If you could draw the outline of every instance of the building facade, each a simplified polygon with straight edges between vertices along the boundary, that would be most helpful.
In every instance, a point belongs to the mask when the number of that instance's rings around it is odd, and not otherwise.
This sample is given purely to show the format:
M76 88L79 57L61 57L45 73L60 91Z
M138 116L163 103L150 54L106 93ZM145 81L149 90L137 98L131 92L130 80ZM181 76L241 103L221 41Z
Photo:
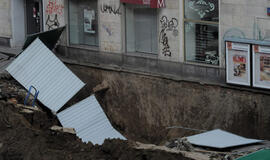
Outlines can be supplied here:
M225 38L237 38L264 41L269 40L270 33L268 25L270 19L267 13L267 9L270 5L269 0L260 0L256 1L250 0L159 0L45 0L2 0L0 3L0 27L0 44L13 47L22 45L27 35L35 33L49 30L66 25L66 29L61 39L61 43L58 47L58 55L68 61L85 65L93 65L97 64L104 67L115 67L122 69L133 70L164 75L172 75L184 80L199 81L222 84L226 83L226 71Z
M60 27L65 25L64 9L64 0L2 0L0 3L0 10L1 14L0 21L0 43L2 46L13 47L21 47L23 44L27 36L33 34L49 30Z

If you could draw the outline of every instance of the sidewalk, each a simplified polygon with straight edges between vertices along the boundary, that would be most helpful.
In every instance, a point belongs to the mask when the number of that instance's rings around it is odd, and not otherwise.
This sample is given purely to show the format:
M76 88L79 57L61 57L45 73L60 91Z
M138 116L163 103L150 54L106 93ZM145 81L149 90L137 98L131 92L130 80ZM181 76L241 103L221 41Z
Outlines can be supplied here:
M0 46L0 78L6 75L5 72L6 74L5 68L13 61L15 56L19 54L22 50L21 48L12 48Z
M12 56L13 57L20 53L22 50L21 48L12 48L8 47L0 46L0 54L4 54L8 56Z

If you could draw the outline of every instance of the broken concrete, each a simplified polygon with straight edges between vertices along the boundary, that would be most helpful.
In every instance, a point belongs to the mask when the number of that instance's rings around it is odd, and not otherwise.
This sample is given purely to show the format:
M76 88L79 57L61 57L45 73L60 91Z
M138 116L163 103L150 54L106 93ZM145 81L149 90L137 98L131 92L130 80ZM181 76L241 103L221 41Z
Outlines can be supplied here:
M27 109L23 109L19 112L29 114L33 114L34 112L34 111Z
M58 132L68 133L76 135L76 130L75 132L74 128L65 128L58 126L55 125L50 128L50 129L54 131L60 131Z
M93 87L93 92L96 93L101 91L105 91L105 90L109 89L109 85L107 81L105 79L101 84L97 85L94 89Z
M186 137L182 137L184 138L180 138L173 140L166 145L168 148L173 148L183 151L193 151L194 149L194 148L190 142L188 141Z
M209 155L211 154L207 153L208 154L194 151L190 152L176 149L177 148L169 148L165 146L159 146L152 144L145 144L138 142L136 142L135 147L136 149L143 150L151 150L155 151L156 150L165 151L171 153L180 153L184 155L186 157L190 158L194 160L210 160L209 157Z
M34 106L26 106L22 104L16 104L15 107L19 108L26 109L39 112L42 112L42 110L36 106L32 107Z

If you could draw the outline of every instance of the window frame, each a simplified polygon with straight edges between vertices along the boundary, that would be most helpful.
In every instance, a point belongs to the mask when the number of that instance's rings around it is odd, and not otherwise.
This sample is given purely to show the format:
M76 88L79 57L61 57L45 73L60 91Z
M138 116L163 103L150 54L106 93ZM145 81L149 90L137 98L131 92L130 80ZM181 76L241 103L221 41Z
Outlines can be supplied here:
M70 15L71 17L70 8L71 3L70 1L72 0L67 0L67 6L69 7L66 7L65 13L67 13L65 19L68 22L66 26L67 27L66 31L67 35L66 42L67 40L67 46L69 47L81 49L85 49L89 50L98 51L100 50L100 41L99 28L100 22L99 17L100 19L99 10L99 0L95 0L97 1L97 12L96 10L97 18L97 26L98 36L97 34L98 38L98 43L97 45L81 44L77 44L71 43L70 24Z
M185 6L185 2L188 0L183 0L182 2L183 8L182 12L183 16L183 50L184 62L187 64L192 64L202 66L208 66L214 68L219 68L221 65L220 45L220 27L219 23L220 24L220 2L221 1L217 0L218 2L219 9L218 12L219 13L218 17L218 21L208 21L200 20L190 19L185 17L185 11L186 7ZM186 22L190 22L196 24L213 25L217 25L218 29L218 54L219 64L217 65L204 63L198 62L192 62L187 60L186 45L186 35L185 31L186 27L185 26Z
M128 41L127 34L127 20L126 22L127 16L126 11L128 7L130 7L134 9L137 8L133 6L138 6L140 8L144 8L146 9L150 7L147 5L143 5L131 4L123 3L125 15L124 18L124 23L125 29L124 38L125 36L124 45L124 50L125 54L130 55L132 55L140 57L149 57L154 58L158 57L159 53L159 44L158 40L159 32L158 33L159 27L159 23L158 10L155 11L157 15L156 16L156 20L157 38L156 37L155 42L157 46L157 51L156 53L150 52L145 52L133 51L135 52L128 51L127 42Z

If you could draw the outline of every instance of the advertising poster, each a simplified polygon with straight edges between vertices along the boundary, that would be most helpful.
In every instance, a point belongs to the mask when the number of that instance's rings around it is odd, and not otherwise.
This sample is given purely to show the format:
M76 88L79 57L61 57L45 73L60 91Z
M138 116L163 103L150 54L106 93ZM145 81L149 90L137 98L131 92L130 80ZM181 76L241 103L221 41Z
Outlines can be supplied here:
M265 88L270 89L270 47L263 46L257 45L253 45L253 85L254 87Z
M94 34L95 32L94 25L93 23L95 19L95 11L93 10L84 9L84 31L85 33L89 33Z
M239 43L230 42L226 42L226 71L227 83L237 84L242 85L250 86L251 81L250 80L250 46L249 44Z

